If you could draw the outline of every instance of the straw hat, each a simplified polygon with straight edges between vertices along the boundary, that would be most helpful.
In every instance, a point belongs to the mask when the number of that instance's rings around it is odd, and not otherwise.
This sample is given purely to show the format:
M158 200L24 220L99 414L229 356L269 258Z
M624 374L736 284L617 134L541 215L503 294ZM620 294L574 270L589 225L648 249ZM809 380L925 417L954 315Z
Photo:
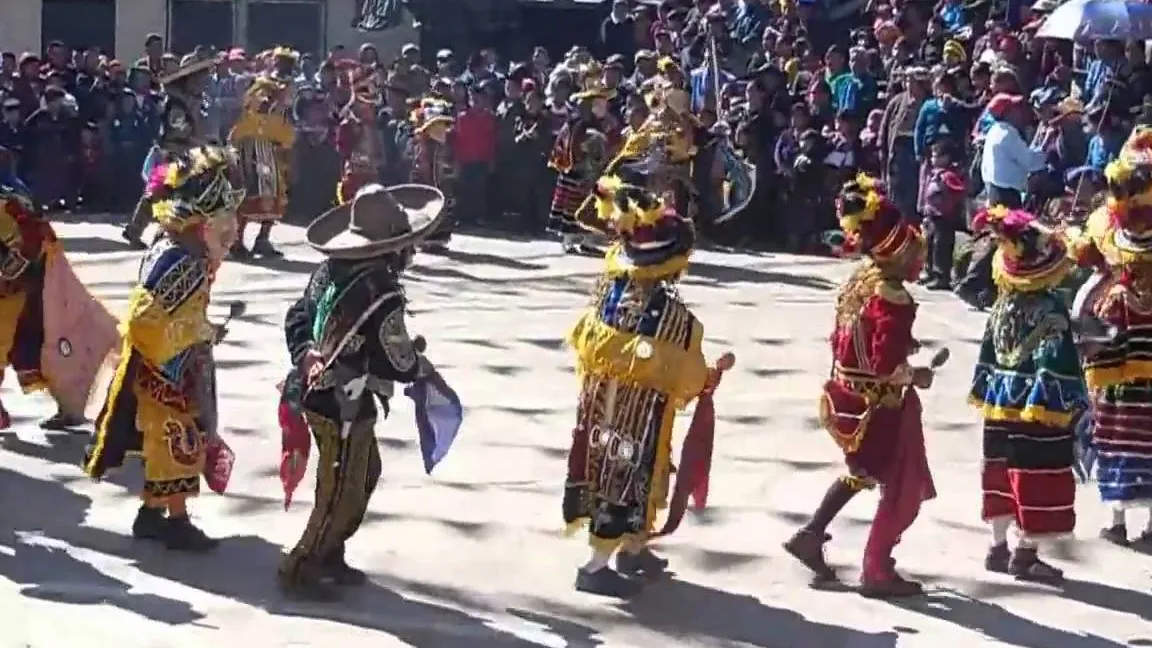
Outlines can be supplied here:
M329 257L340 259L364 259L399 250L414 245L431 233L439 223L445 200L443 194L434 187L415 184L398 185L386 188L378 184L371 184L360 189L352 200L321 215L310 224L306 233L308 243Z
M157 78L157 82L162 85L167 85L202 72L208 72L216 63L215 58L205 58L201 59L185 57L178 68L169 74L165 75L161 75Z

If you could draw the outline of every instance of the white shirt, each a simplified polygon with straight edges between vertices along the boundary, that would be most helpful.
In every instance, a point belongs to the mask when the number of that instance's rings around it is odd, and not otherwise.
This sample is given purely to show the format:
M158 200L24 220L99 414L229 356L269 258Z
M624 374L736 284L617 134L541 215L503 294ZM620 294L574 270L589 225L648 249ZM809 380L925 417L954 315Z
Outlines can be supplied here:
M985 136L983 154L981 162L981 173L984 182L1002 188L1026 191L1029 174L1044 167L1045 160L1044 153L1030 148L1015 127L998 120L990 128Z

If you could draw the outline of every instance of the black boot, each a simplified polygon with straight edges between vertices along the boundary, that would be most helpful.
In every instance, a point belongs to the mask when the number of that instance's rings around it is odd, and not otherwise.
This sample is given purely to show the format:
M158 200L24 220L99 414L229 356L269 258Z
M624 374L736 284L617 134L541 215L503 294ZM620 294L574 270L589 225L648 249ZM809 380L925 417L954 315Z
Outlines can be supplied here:
M269 257L281 257L284 255L270 243L270 234L271 228L269 224L264 224L261 228L253 244L251 252L254 256Z
M306 566L302 566L297 572L289 573L282 568L278 575L278 585L285 597L294 600L314 602L331 602L338 601L341 597L341 591L322 580L322 570L314 570L314 563L310 563Z
M836 576L835 572L827 563L823 554L823 546L832 538L825 531L835 517L858 492L857 488L844 479L838 479L832 484L809 522L784 544L784 549L815 573L817 582L835 580Z
M208 537L204 532L193 524L186 515L178 517L168 517L167 526L164 536L165 547L170 550L197 553L212 551L218 546L219 541Z
M368 582L368 575L363 571L348 565L343 556L339 556L325 562L322 569L325 578L330 579L335 585L343 587L356 587L364 585Z
M989 549L985 559L985 570L998 573L1009 573L1009 564L1011 557L1011 553L1006 543L1001 543L993 546Z
M594 572L590 572L583 568L578 569L575 583L575 587L577 591L615 598L627 598L639 592L640 588L639 584L627 578L606 566Z
M229 251L229 256L234 260L241 260L250 258L251 252L245 246L242 240L238 238L231 247Z
M40 422L39 426L43 429L48 430L57 431L74 430L87 424L88 422L83 416L72 416L59 411L52 416Z
M1061 570L1040 560L1036 548L1022 548L1018 547L1013 554L1007 569L1017 580L1052 585L1061 585L1064 581L1064 574Z
M1120 524L1100 530L1100 537L1113 544L1127 548L1130 544L1128 537L1126 525Z
M657 556L650 548L645 547L637 553L619 552L616 557L616 569L622 574L630 576L642 573L646 575L657 575L665 571L669 563L668 559Z
M162 541L166 540L167 522L164 509L141 506L132 526L132 534L135 539Z

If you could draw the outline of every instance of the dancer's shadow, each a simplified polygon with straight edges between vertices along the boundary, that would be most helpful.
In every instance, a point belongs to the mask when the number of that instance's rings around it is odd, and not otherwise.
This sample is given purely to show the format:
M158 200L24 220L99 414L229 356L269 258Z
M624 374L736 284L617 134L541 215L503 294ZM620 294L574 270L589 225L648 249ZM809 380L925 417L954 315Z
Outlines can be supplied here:
M845 646L856 648L895 648L898 636L896 632L871 633L840 626L811 621L795 611L768 606L752 596L738 595L676 579L649 584L641 594L621 605L639 623L655 631L678 637L706 637L763 648Z
M73 555L77 548L91 549L110 554L124 554L131 540L115 533L83 526L90 499L69 490L62 484L38 479L0 467L0 545L9 547L11 551L0 552L0 576L21 587L21 594L30 598L80 605L110 605L171 626L192 623L204 618L187 603L156 595L133 592L130 585L108 575Z
M452 607L415 600L373 581L363 587L344 590L345 597L337 603L310 603L287 600L276 586L276 573L282 559L281 548L256 535L224 538L218 549L209 556L186 558L154 547L136 554L137 566L146 573L255 607L274 615L322 620L383 632L418 648L472 648L478 646L518 648L538 648L543 644L518 637L489 626L487 621ZM567 633L576 638L591 636L595 631L565 621L542 618L533 620L549 627L553 634ZM449 603L464 601L465 595L448 590L401 583L408 590L429 592L431 598Z
M1089 633L1075 633L1043 625L1012 613L999 606L950 590L937 590L918 599L910 599L894 604L901 608L955 624L966 629L982 633L989 638L1001 643L1022 648L1124 648L1123 644Z
M1124 589L1102 583L1068 579L1063 585L1062 593L1065 598L1106 610L1134 615L1146 620L1152 620L1152 596L1145 593L1130 589Z

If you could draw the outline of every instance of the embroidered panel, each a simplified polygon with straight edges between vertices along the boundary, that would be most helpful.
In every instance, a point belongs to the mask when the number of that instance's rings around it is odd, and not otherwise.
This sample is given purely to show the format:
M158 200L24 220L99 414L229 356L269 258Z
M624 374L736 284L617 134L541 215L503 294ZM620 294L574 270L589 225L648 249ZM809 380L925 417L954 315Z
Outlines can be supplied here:
M1044 345L1059 344L1062 336L1069 328L1068 318L1058 310L1053 298L1045 292L1009 293L995 303L990 316L992 342L997 362L1001 367L1011 369L1016 368L1029 359Z

